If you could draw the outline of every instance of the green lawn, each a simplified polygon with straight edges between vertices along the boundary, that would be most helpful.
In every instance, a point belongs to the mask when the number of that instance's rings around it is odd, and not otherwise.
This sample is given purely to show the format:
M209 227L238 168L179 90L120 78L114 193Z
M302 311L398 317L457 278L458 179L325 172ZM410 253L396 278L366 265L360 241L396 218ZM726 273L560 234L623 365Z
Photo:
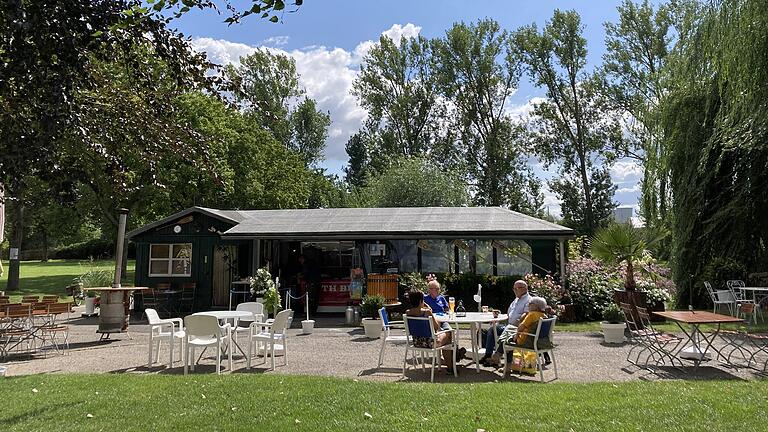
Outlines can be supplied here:
M7 292L11 297L13 301L18 300L23 295L33 295L56 294L64 296L66 287L71 284L72 280L88 270L92 264L88 261L66 260L53 260L45 263L37 261L22 261L20 271L20 290L16 292ZM114 261L105 260L92 262L94 267L114 270ZM124 279L128 283L132 284L134 279L134 273L135 262L131 259L128 264L128 273ZM8 263L4 261L3 266L5 271L0 280L0 291L6 291L8 272Z
M545 385L517 383L451 384L405 383L380 383L304 376L199 374L190 376L74 375L41 375L5 379L0 388L0 423L5 431L28 430L138 430L164 430L369 431L410 431L427 430L452 431L527 431L540 430L563 431L700 431L763 431L768 413L768 385L764 382L656 382L577 384L555 383Z

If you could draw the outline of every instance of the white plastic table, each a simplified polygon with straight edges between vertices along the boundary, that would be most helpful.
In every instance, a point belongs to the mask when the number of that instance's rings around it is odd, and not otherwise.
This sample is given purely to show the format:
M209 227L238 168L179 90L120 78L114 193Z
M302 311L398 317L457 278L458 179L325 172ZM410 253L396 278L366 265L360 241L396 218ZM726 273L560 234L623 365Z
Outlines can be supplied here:
M461 317L453 316L446 314L436 314L434 315L438 322L446 322L452 324L470 324L471 345L473 354L473 358L476 364L477 374L480 370L479 365L479 353L478 334L482 323L495 323L508 320L508 314L500 314L495 318L491 312L486 313L480 312L467 312L465 316ZM457 340L456 342L458 347L459 331L457 327Z
M199 315L212 316L221 321L232 321L232 328L235 329L240 319L247 320L254 320L254 314L247 311L231 311L207 311L194 313L193 315ZM233 337L232 341L245 358L246 354Z

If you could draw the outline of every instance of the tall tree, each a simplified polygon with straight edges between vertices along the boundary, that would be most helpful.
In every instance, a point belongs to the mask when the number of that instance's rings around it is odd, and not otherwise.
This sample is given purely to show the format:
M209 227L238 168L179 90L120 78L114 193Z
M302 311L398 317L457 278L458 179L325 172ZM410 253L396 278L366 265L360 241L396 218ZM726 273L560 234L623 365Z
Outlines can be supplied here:
M290 121L293 134L289 147L303 157L306 165L308 167L323 159L323 152L328 134L328 129L331 123L330 114L319 111L316 106L316 102L312 99L304 98L290 115Z
M344 167L345 176L345 180L351 187L360 187L365 185L370 175L370 165L371 163L369 151L366 144L366 138L363 131L359 131L350 137L345 147L346 152L349 157L349 161L346 167Z
M363 60L359 73L353 85L353 93L357 96L361 106L367 110L369 117L368 124L369 130L389 135L392 139L380 141L388 146L377 150L374 154L390 155L419 155L430 151L442 132L439 126L440 114L440 106L435 87L430 46L428 40L421 36L410 38L403 37L396 42L383 34L377 44L373 46Z
M82 117L78 115L78 94L93 89L92 77L87 73L93 61L109 61L120 56L127 56L131 67L141 60L131 55L138 44L151 48L156 56L168 64L168 74L164 76L135 74L135 85L148 85L156 80L173 79L180 83L207 82L206 73L209 64L192 52L187 41L165 26L167 21L133 13L141 8L138 2L126 0L100 1L0 2L0 85L0 182L6 189L7 196L15 198L23 196L27 178L45 173L55 174L68 168L57 159L68 147L64 135L70 131L83 131ZM18 251L23 234L24 205L17 205L12 246ZM8 290L18 289L18 259L11 261ZM116 124L123 119L110 119Z
M744 266L748 272L762 272L768 264L768 223L765 217L768 212L768 175L765 169L768 164L768 83L768 2L757 0L723 0L704 4L683 1L680 37L668 59L668 72L671 82L670 93L662 102L664 134L668 147L672 198L673 270L680 300L687 302L690 295L696 305L705 302L701 275L714 263L728 261Z
M446 117L456 119L450 124L458 130L458 139L451 152L466 170L468 181L472 188L474 202L480 205L497 206L502 205L527 213L536 213L542 204L538 181L533 175L527 163L520 126L512 122L507 112L507 100L515 91L519 78L519 61L514 52L509 35L496 21L486 19L473 24L458 23L446 32L445 38L433 40L433 49L436 59L437 86L442 94L455 109Z
M431 206L463 206L467 204L469 198L466 186L459 175L455 172L445 170L427 158L419 157L400 156L394 160L391 166L378 175L371 179L368 185L358 190L357 206L364 207L408 207Z
M574 11L556 10L552 18L540 32L534 24L519 29L515 34L514 39L526 69L535 84L545 89L546 99L534 106L530 135L542 158L549 164L555 163L559 164L561 184L578 184L579 194L584 199L578 203L578 213L583 223L573 227L582 233L592 235L596 229L609 221L606 216L614 206L610 200L601 200L596 196L606 192L600 174L604 167L614 161L623 144L621 128L617 113L612 110L604 93L605 82L599 75L585 71L587 59L587 48L579 15ZM570 188L560 188L561 193Z
M606 52L603 57L603 69L609 80L609 99L615 107L627 114L626 130L631 140L626 154L644 165L640 211L649 227L667 227L669 223L668 215L670 197L668 157L662 131L660 104L669 84L664 78L666 58L673 43L673 15L668 4L654 8L648 0L637 3L630 0L626 0L618 7L619 19L617 23L606 23Z
M329 115L318 110L315 101L307 98L299 100L307 92L299 85L299 76L296 70L295 60L285 54L277 53L264 49L257 49L254 53L240 58L240 65L226 65L224 73L236 101L253 117L259 125L272 133L274 137L286 147L301 153L308 166L317 162L322 156L330 120Z

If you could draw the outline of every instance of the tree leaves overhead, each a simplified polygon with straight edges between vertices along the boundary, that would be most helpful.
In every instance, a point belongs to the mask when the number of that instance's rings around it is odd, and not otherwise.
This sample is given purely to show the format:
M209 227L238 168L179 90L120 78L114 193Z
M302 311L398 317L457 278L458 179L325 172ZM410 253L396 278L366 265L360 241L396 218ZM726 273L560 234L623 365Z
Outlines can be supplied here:
M586 41L581 35L583 28L578 14L574 11L564 12L557 10L541 31L534 25L523 27L514 34L514 44L518 49L526 70L536 84L545 88L546 99L533 107L533 119L528 131L534 145L545 163L559 163L561 180L551 184L561 200L567 199L579 208L573 212L582 223L574 227L580 233L593 234L597 228L606 224L614 204L600 196L606 192L612 193L612 189L604 186L605 182L599 180L606 166L611 164L622 151L623 143L620 122L617 113L613 111L602 89L607 85L598 73L585 71L587 50ZM578 184L580 200L572 200Z
M768 3L760 0L724 0L705 5L683 1L675 11L680 37L669 57L670 94L662 100L663 131L668 153L674 217L672 222L674 270L680 298L687 299L691 289L701 299L701 276L708 263L724 259L742 264L750 271L763 271L768 263L768 223L765 216L768 212L768 176L765 169L768 164L768 78Z
M299 78L294 60L286 55L272 52L267 49L258 49L254 53L240 58L240 65L228 65L224 71L228 87L232 92L236 103L241 107L262 127L271 132L273 136L287 148L295 150L303 155L307 167L317 163L322 157L330 121L330 114L319 111L314 100L308 98L300 99L307 92L299 85Z

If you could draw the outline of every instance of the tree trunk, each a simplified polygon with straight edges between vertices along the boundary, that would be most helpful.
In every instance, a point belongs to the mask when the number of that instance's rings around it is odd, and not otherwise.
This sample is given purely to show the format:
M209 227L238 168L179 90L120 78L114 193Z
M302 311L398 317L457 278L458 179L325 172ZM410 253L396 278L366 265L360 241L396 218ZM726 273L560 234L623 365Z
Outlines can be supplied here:
M14 207L15 213L13 227L13 233L10 244L9 269L7 288L8 291L15 291L19 290L21 249L23 238L23 230L24 204L19 199Z
M47 230L43 227L42 234L42 241L43 245L42 262L48 262L49 260L49 241Z
M634 271L633 264L631 260L627 260L626 274L625 279L625 290L630 291L634 291L636 288L636 284L634 276Z

